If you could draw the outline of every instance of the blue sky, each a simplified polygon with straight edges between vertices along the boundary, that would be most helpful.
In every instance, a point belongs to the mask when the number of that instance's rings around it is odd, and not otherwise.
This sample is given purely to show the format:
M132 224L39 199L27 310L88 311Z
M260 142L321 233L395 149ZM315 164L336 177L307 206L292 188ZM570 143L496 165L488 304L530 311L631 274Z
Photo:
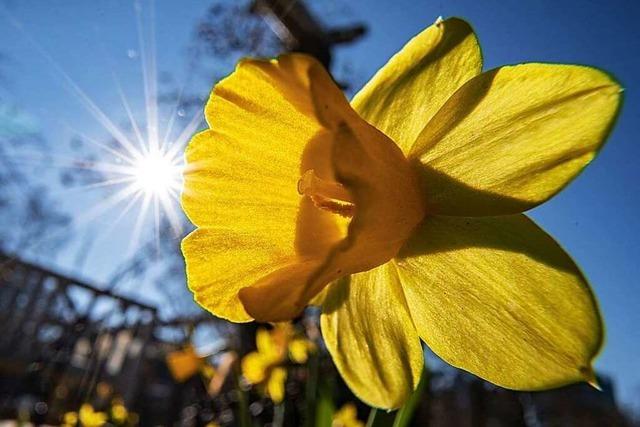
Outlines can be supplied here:
M336 52L339 63L349 62L355 69L355 79L362 83L412 36L441 16L461 16L472 23L482 44L486 69L506 64L534 61L589 64L611 72L625 86L625 102L616 127L598 158L564 192L530 214L571 253L588 277L600 302L607 326L607 343L596 365L603 372L613 375L624 402L639 405L636 397L640 392L640 370L637 365L640 354L640 292L637 279L640 275L640 238L638 186L640 171L636 164L640 155L637 139L640 134L640 31L637 23L640 18L640 2L580 0L537 1L495 0L382 1L352 0L345 2L327 0L323 7L331 23L362 21L369 25L369 34L357 44L341 48ZM9 58L2 68L7 85L1 96L30 114L40 126L52 152L68 155L68 142L74 133L69 126L100 139L107 134L78 101L66 81L42 52L46 53L108 115L117 121L125 117L114 83L112 71L116 73L135 115L144 113L139 53L134 7L127 1L61 1L39 2L33 0L24 2L8 1L0 11L0 52ZM195 22L206 10L208 2L192 0L178 2L163 0L156 3L155 17L146 14L144 31L155 30L158 70L171 72L177 82L187 79L186 50ZM48 262L94 281L105 280L128 242L132 219L126 219L112 232L99 238L84 269L73 272L70 255L62 254ZM64 206L72 212L85 210L100 198L95 193L69 199L61 192ZM109 212L93 224L99 229L109 223L115 213ZM20 24L24 30L18 30L11 22ZM148 1L141 5L148 10Z

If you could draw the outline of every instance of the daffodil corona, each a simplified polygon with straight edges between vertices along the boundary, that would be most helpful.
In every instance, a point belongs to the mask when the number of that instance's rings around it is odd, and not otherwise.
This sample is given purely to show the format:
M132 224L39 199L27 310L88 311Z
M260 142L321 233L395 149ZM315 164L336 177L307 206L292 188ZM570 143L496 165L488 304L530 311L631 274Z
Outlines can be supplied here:
M470 26L458 18L440 20L415 37L372 78L350 103L318 62L306 55L290 54L271 61L245 60L214 88L205 111L210 129L196 135L188 146L182 206L197 229L183 241L189 286L198 302L216 315L236 322L285 320L297 316L309 303L322 306L321 330L328 349L345 381L362 400L378 408L400 407L418 383L424 362L420 339L446 361L501 386L521 390L545 389L577 381L594 381L591 363L602 345L603 327L595 299L578 267L556 242L521 213L549 199L571 181L594 157L610 131L618 111L622 89L607 73L586 66L528 63L483 72L479 44Z

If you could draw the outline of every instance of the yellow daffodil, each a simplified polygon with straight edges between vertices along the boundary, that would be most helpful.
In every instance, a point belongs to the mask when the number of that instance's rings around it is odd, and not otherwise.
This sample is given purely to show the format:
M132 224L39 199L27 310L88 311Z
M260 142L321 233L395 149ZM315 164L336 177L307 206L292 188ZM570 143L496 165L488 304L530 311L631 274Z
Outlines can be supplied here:
M83 404L80 409L79 414L79 418L81 426L86 427L101 427L105 425L107 421L107 415L104 413L95 411L93 407L89 404Z
M195 375L199 373L208 384L207 388L211 395L217 395L221 389L235 359L235 356L230 353L225 353L221 358L221 369L217 370L207 362L207 356L199 356L192 345L187 345L182 349L171 352L166 356L166 362L171 374L175 381L180 382L185 382Z
M303 364L307 362L310 353L314 352L316 348L315 344L311 341L303 337L296 337L291 340L288 346L289 354L289 358L294 362L299 364Z
M332 422L332 427L363 427L366 425L357 418L357 410L354 404L348 403L343 406L334 414Z
M63 415L62 422L62 426L65 427L74 427L77 425L78 421L78 413L74 411L69 411L71 412L67 412Z
M237 322L293 319L309 303L322 305L321 330L328 349L345 381L362 400L380 408L400 407L418 383L424 362L420 338L444 360L501 386L521 390L538 390L594 378L591 364L603 341L603 327L595 299L581 271L559 245L522 213L546 201L562 189L594 158L610 131L620 106L621 90L615 79L603 72L586 66L531 63L502 67L484 72L478 40L467 22L453 18L438 22L410 40L349 103L321 65L306 55L290 54L271 61L245 60L214 88L205 110L210 129L196 135L188 146L182 207L198 228L183 241L189 286L198 302L216 315Z
M277 323L271 331L260 327L256 334L256 343L257 351L247 354L241 361L242 374L249 383L261 386L264 392L276 403L281 402L284 397L285 385L287 374L286 368L282 366L286 363L288 357L292 362L301 364L306 362L309 353L315 350L315 345L308 340L298 335L290 323Z
M286 324L278 324L273 330L269 331L263 328L259 328L256 334L256 343L257 351L248 354L241 360L241 368L243 376L249 383L256 385L260 385L267 396L276 403L282 402L284 395L284 389L287 376L287 370L279 365L285 362L286 356L289 328Z
M242 361L242 369L243 375L250 383L255 384L262 382L266 379L268 370L274 365L281 363L284 357L284 352L282 347L277 345L270 332L263 328L259 328L256 334L257 351L252 352L246 355Z
M129 417L129 413L125 406L123 401L119 398L112 400L111 411L111 418L116 424L120 425L126 423Z
M282 402L284 398L285 392L285 388L287 376L287 372L286 368L280 366L276 366L271 368L271 369L264 385L264 392L273 402L277 404Z

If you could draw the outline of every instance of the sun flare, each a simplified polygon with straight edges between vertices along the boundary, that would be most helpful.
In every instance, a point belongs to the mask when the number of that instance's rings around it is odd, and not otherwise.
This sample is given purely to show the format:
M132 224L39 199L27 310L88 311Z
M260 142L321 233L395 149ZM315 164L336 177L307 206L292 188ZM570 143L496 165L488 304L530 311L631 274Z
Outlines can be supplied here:
M180 186L180 168L168 154L160 151L153 151L139 158L134 164L132 169L134 180L134 185L141 191L148 195L162 196L172 191L179 190Z

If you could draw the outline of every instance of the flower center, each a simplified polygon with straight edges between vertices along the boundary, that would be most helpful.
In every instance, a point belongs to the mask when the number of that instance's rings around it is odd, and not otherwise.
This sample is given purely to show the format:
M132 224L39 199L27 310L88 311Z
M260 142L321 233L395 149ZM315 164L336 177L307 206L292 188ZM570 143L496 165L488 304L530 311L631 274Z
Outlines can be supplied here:
M316 207L345 217L352 217L355 210L355 205L352 197L344 186L336 182L322 179L317 176L312 168L305 172L299 180L297 185L298 193L301 195L310 197Z

